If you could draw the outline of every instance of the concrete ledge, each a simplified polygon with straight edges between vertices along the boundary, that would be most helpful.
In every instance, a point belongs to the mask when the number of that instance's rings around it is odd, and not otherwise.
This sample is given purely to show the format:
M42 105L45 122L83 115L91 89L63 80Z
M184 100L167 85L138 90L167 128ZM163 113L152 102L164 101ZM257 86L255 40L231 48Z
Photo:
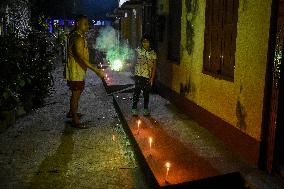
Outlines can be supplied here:
M177 134L172 134L170 129L166 129L167 125L162 123L161 120L150 117L148 118L143 117L133 118L130 113L131 101L131 94L118 94L114 99L114 105L123 123L126 132L131 138L139 160L146 173L147 178L151 181L151 188L183 188L187 187L194 188L243 188L244 182L239 173L239 167L234 167L230 165L219 167L214 164L216 157L212 158L205 158L200 156L195 149L194 145L194 141L190 141L186 144L180 141L180 139ZM170 162L171 166L167 180L166 178L166 170L165 163ZM150 149L148 139L150 135L154 140L151 150ZM138 135L137 123L137 119L141 119L141 127ZM225 157L218 155L220 159L216 161L224 161ZM155 101L161 99L160 97L156 96ZM155 115L157 110L153 109ZM205 151L210 149L205 147ZM227 164L225 161L223 164Z
M163 85L164 84L158 83L158 90L159 94L170 101L189 116L198 123L202 126L207 129L221 140L227 145L229 146L236 152L246 159L251 165L257 166L259 160L260 142L244 133L238 129L216 116L199 106L182 96Z
M107 76L106 78L102 79L102 81L107 93L110 94L121 91L126 90L129 92L133 87L134 89L134 81L130 78L131 74L129 72L125 72L121 73L112 71L113 70L105 69L105 76Z
M115 97L113 97L113 100L114 106L119 117L122 123L124 130L126 133L130 138L130 140L134 147L133 149L135 152L136 158L141 166L142 170L143 168L144 175L147 181L150 188L157 188L158 186L158 184L155 178L155 177L151 171L150 167L149 167L145 158L142 153L142 152L139 147L139 145L135 139L135 138L128 126L127 121L124 116Z

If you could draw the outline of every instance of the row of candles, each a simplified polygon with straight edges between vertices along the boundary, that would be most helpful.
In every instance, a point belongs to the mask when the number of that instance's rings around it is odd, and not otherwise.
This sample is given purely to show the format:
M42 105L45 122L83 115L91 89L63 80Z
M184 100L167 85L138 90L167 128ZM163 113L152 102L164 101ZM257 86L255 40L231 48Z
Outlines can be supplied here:
M165 164L166 170L165 180L167 181L168 179L169 171L171 166L170 162L166 162ZM154 138L150 137L148 139L149 142L150 156L151 154L153 139ZM138 136L140 132L140 128L141 120L138 120L137 123L137 128L138 126L137 131Z
M104 67L103 66L100 62L99 64L100 70L101 68L104 72L106 70L102 68ZM108 74L105 74L105 78L108 82L110 79L110 77L109 79Z
M105 78L108 82L110 79L107 74L105 74ZM103 70L103 66L101 62L99 65L99 66L104 72L105 70L104 68Z
M169 171L171 166L170 162L166 162L165 164L166 170L165 180L167 181L168 179ZM151 137L149 137L149 141L150 155L151 153L152 146L153 140L153 138ZM137 123L138 127L137 132L138 136L140 132L140 128L141 120L138 120ZM108 74L105 74L105 77L108 82L110 79L108 76ZM100 62L100 68L102 68L102 64ZM113 134L113 139L115 142L115 137ZM104 72L104 69L103 70Z
M108 82L110 79L106 73L105 76L105 77Z

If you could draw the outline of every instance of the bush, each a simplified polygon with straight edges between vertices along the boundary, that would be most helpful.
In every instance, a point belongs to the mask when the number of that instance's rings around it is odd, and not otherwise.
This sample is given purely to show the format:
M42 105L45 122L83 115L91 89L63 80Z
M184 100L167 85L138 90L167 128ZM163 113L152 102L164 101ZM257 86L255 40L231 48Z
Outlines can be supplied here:
M28 52L27 61L25 61L29 63L21 65L21 71L24 75L24 77L29 81L31 81L30 84L23 87L22 94L29 93L33 93L34 103L34 107L42 105L44 99L48 94L53 82L52 75L54 56L54 51L53 39L47 35L49 33L41 32L32 32L28 37L29 50Z
M25 84L24 77L20 70L20 65L24 63L24 58L27 51L26 46L24 46L20 39L16 37L13 33L6 36L1 36L0 41L0 64L1 68L0 75L0 106L2 110L7 110L12 109L16 107L19 101L19 93L21 89Z
M0 110L7 110L12 109L21 104L25 104L27 98L32 97L32 107L36 107L42 105L44 98L49 92L49 90L52 85L52 75L51 75L53 67L53 44L47 33L43 32L31 32L26 39L18 38L14 33L10 33L4 36L0 36L0 64L1 68L0 75Z

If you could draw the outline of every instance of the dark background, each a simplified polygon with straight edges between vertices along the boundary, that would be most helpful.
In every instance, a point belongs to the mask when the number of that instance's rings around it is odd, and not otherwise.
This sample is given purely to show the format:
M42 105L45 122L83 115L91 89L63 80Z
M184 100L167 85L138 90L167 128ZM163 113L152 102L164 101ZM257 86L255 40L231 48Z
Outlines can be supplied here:
M118 7L118 0L31 0L32 6L32 12L33 16L35 16L43 13L45 15L50 16L53 18L60 18L64 19L73 18L78 14L84 14L88 16L90 20L91 19L106 18L105 16L107 12L111 12L112 11L116 8Z

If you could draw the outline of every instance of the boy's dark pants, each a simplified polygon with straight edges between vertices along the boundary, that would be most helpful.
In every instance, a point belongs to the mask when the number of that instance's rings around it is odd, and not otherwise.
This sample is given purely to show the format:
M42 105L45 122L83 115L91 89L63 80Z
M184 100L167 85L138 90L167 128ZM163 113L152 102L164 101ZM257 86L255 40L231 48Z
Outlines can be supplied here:
M133 103L132 107L133 109L137 109L137 105L139 100L139 95L140 97L141 90L143 90L144 104L144 108L147 109L148 109L149 102L150 84L150 80L147 78L139 76L135 76L135 87L133 97Z

